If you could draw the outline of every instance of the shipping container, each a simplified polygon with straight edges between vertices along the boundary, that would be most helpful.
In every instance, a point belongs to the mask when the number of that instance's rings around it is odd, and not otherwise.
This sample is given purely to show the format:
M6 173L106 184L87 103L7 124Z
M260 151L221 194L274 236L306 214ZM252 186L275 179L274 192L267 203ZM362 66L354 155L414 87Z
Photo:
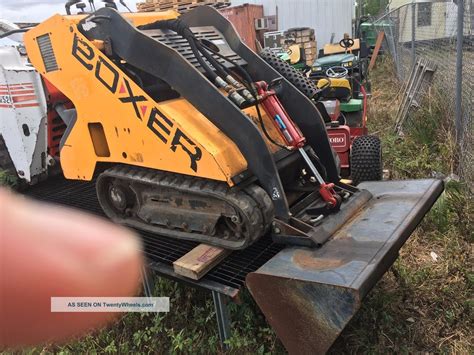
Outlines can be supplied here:
M354 0L231 0L232 5L240 5L246 3L263 5L265 16L278 15L278 30L280 31L289 29L295 27L305 27L314 28L318 45L322 46L327 43L333 38L335 42L343 38L344 33L352 34L352 24Z
M256 46L257 32L255 28L255 20L263 18L264 14L263 5L255 5L245 4L240 6L235 6L224 8L219 10L234 26L245 44L255 51L256 51Z

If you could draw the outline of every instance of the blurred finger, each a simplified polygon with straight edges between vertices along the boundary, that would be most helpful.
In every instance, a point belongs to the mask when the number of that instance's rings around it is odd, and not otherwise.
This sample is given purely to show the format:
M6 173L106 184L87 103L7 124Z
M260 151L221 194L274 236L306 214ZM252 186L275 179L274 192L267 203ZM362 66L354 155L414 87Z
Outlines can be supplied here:
M118 315L107 313L50 313L50 297L99 297L103 296L120 297L135 295L139 287L142 259L139 241L131 232L100 219L62 207L48 205L27 200L0 189L0 347L12 347L30 345L53 341L62 341L104 325Z

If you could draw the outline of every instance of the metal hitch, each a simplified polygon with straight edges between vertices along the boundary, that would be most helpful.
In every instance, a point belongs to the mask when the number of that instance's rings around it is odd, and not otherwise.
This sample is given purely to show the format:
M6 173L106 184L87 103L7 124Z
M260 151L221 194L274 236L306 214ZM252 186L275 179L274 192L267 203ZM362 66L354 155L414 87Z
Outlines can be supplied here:
M362 300L397 258L399 250L443 191L443 182L438 180L414 180L409 181L369 182L359 184L360 188L368 191L374 196L351 219L332 235L330 239L319 248L295 247L288 247L284 249L256 271L247 275L246 282L252 295L290 354L319 354L327 351L360 307Z
M319 198L321 191L319 190L310 195L291 208L292 216L288 221L283 221L275 219L273 223L272 237L274 241L282 244L312 247L320 247L339 229L345 224L372 198L372 194L366 190L360 190L347 186L352 191L347 192L350 196L347 200L343 201L339 194L337 197L339 198L337 210L327 207L327 202ZM317 206L321 206L321 201L323 204L322 208ZM334 211L338 213L330 213Z

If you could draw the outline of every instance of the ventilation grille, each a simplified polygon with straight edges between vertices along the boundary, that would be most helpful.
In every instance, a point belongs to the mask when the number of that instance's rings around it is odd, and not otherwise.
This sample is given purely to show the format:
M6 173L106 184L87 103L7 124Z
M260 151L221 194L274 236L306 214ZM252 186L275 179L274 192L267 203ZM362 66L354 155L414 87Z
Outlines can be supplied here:
M43 61L46 72L49 72L58 70L58 65L54 53L49 33L36 37L38 45Z
M154 39L171 47L183 56L194 66L199 70L203 72L203 70L194 55L187 40L172 31L166 30L144 30L143 32ZM191 29L195 36L199 40L208 40L218 47L220 54L236 62L240 65L246 65L247 63L230 48L223 35L213 26L204 26L202 27L192 27ZM218 57L214 56L215 59L226 67L229 68L234 67L229 62ZM205 62L209 63L205 58Z

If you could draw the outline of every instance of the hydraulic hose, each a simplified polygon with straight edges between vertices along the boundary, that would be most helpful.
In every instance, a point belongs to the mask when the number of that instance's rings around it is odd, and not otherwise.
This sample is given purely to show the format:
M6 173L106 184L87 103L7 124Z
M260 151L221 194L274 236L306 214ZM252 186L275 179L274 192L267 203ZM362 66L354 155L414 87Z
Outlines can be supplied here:
M243 79L247 84L248 85L244 85L253 93L255 93L255 88L252 87L253 83L253 81L249 74L243 67L233 60L230 59L218 52L217 52L203 44L203 45L207 50L226 61L233 65L239 72Z
M137 28L141 30L154 29L169 29L179 34L188 41L194 54L206 73L210 75L213 80L215 80L215 73L211 74L207 70L213 71L202 58L199 52L203 55L216 70L219 75L225 78L229 73L226 68L222 65L210 54L206 50L201 43L194 35L188 26L179 19L169 20L157 21L147 25L140 26Z
M199 40L198 40L193 36L196 45L199 50L205 57L208 61L216 70L221 77L225 78L230 74L228 70L220 63L204 48Z
M253 102L253 97L249 91L245 89L242 92L245 97L245 99L235 90L242 89L242 84L235 79L233 77L226 67L220 63L205 49L200 41L193 35L193 38L197 47L199 50L213 67L214 67L219 75L217 79L216 84L221 87L226 91L227 91L231 99L240 107L247 101ZM223 78L223 82L219 80Z
M200 51L215 68L218 73L225 78L231 73L208 52L210 52L229 61L226 57L221 55L210 48L202 44L194 35L188 26L179 19L173 19L171 20L164 20L156 21L150 24L140 26L136 27L141 30L160 29L166 29L174 31L186 39L189 43L193 52L200 64L206 72L214 80L216 75L199 54ZM208 72L208 70L212 72L212 74Z
M166 30L171 30L177 33L187 40L190 46L191 50L201 66L209 77L213 83L215 82L218 76L207 64L199 53L199 51L195 41L194 35L187 25L178 19L173 19L171 20L162 20L154 22L150 24L139 26L138 25L138 29L143 30L157 29Z
M269 141L280 148L289 151L288 147L285 146L275 141L268 132L264 123L261 113L258 101L258 94L256 89L253 84L253 80L247 70L246 70L240 65L236 62L230 59L208 47L204 45L206 49L213 53L219 57L227 61L233 65L240 73L245 87L249 90L251 94L254 99L254 105L256 109L260 125L264 134Z
M212 50L196 38L196 42L200 51L207 59L218 72L226 81L228 83L237 89L244 87L245 88L242 93L247 101L252 102L254 101L254 97L244 84L238 82L233 76L231 72L222 64L213 57L213 53L214 54L218 53ZM221 55L220 58L225 57Z
M172 30L186 39L190 46L191 50L201 66L214 84L224 89L228 93L229 97L236 105L240 107L244 105L246 101L235 89L230 82L239 83L225 70L227 69L208 53L194 35L193 33L187 25L179 19L169 20L157 21L147 25L140 26L137 28L141 30L154 29L165 29ZM215 67L216 72L211 69L204 59L203 56Z
M218 62L205 50L201 44L196 38L188 26L179 19L174 19L168 20L157 21L153 23L146 25L140 26L137 28L141 30L154 29L166 29L171 30L179 34L189 42L192 51L198 61L203 68L210 77L214 81L217 76L203 59L199 53L202 53L206 58L215 68L219 75L224 77L228 75L228 74Z
M216 82L217 81L219 77L208 65L199 53L199 52L198 48L196 44L193 40L189 40L190 47L194 55L200 64L201 66L206 72L209 76L212 82Z

